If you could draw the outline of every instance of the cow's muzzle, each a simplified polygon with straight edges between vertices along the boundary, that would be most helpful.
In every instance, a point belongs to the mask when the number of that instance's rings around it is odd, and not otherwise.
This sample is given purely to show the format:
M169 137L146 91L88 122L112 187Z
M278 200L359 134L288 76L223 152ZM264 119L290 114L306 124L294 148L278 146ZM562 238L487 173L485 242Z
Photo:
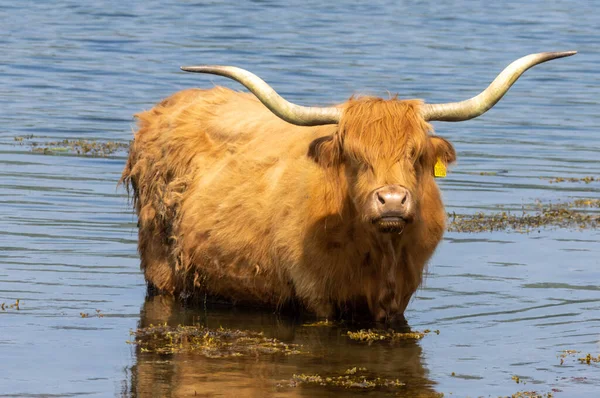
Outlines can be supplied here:
M401 234L407 223L413 222L414 214L414 210L415 206L410 193L406 188L398 185L390 185L379 188L373 191L371 200L374 215L372 222L380 232Z

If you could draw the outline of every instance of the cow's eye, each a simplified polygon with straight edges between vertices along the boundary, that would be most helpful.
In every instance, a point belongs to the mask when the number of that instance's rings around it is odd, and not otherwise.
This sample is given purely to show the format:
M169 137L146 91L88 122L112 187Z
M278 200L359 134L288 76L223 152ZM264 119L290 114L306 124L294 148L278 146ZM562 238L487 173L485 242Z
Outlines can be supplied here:
M371 171L372 170L372 166L367 163L361 162L359 165L359 167L360 171L365 172Z

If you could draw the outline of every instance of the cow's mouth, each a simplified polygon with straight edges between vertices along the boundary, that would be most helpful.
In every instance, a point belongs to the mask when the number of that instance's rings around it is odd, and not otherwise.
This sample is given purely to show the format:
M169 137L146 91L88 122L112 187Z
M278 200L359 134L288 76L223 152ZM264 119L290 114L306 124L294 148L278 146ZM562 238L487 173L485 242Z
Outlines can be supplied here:
M408 220L400 216L384 216L373 220L373 224L378 228L379 232L386 233L390 233L401 234L403 231Z

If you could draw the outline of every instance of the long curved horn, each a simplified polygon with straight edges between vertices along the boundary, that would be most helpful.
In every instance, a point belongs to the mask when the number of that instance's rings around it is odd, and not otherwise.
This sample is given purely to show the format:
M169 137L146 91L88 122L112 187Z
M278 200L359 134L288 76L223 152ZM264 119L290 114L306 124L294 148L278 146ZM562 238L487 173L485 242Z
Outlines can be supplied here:
M554 59L570 56L576 54L576 51L568 51L566 52L547 52L528 55L515 61L505 68L485 90L478 95L467 100L459 102L439 104L425 104L422 108L422 114L425 120L430 121L450 121L454 122L468 120L477 117L481 115L493 107L524 72L535 65Z
M334 107L310 107L300 106L287 101L283 98L263 80L252 73L240 68L231 66L221 66L205 65L203 66L187 66L181 67L182 71L201 73L205 73L218 75L230 78L237 81L246 87L270 110L276 115L287 122L297 125L304 126L312 126L338 123L341 116L341 109Z

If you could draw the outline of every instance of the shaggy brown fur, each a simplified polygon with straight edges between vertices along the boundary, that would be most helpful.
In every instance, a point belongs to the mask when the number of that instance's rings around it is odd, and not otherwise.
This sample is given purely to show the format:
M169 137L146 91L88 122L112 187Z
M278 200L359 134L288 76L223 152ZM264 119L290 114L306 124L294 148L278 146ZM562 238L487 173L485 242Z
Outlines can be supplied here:
M343 116L339 125L308 127L293 126L275 116L252 95L216 87L210 90L191 89L177 93L150 110L137 115L140 124L121 180L132 188L135 207L139 220L139 250L146 281L161 292L189 296L210 295L241 303L264 304L276 307L295 300L319 316L330 316L337 310L366 308L376 320L401 315L422 280L424 267L441 239L445 225L445 213L432 171L438 158L449 164L456 159L451 143L430 134L431 128L420 116L421 101L384 100L370 97L351 99L343 105ZM365 210L370 192L389 183L407 187L416 204L416 216L401 235L382 233L373 228Z

